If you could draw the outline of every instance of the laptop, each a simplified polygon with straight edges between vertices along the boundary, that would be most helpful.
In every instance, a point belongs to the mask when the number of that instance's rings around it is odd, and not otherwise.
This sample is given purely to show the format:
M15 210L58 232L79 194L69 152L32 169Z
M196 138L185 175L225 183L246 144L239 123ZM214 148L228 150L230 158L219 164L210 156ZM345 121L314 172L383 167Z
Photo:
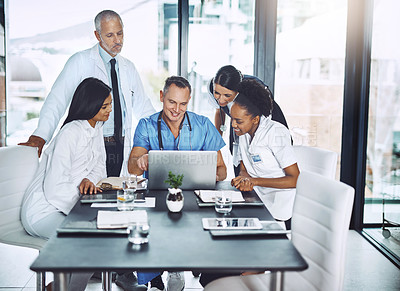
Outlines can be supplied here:
M176 175L184 174L182 186L180 188L184 190L205 189L214 189L216 184L217 152L215 151L186 151L150 150L148 158L148 189L166 189L170 186L163 182L167 179L169 171Z

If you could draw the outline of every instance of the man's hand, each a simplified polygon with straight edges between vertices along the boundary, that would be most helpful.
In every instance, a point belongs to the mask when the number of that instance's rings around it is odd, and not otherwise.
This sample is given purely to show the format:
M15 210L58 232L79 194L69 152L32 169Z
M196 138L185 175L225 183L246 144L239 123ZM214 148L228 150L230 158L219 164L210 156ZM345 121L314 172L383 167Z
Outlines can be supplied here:
M140 170L141 169L143 171L147 171L148 167L148 154L145 154L143 155L138 158L137 159L137 164Z
M252 178L242 176L238 176L233 179L232 178L231 185L237 188L238 190L243 191L252 191L255 184Z
M102 190L94 185L94 183L89 180L90 179L84 178L81 182L79 186L79 190L81 194L85 194L89 193L91 196L91 194L95 194L98 192L96 191L102 192Z
M38 154L40 158L42 151L42 150L45 143L45 140L39 136L31 135L28 140L28 141L24 143L20 143L17 145L29 146L33 147L37 147L38 149Z

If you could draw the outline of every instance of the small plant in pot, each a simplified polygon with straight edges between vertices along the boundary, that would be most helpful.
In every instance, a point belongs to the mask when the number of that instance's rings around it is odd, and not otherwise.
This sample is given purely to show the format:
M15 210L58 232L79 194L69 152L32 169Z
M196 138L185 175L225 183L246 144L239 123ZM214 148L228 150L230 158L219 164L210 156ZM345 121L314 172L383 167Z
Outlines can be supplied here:
M169 171L168 176L168 177L164 182L168 184L172 188L168 188L168 194L166 200L167 206L170 212L179 212L182 210L184 203L184 198L182 192L183 191L179 188L182 184L183 178L183 174L181 175L176 175Z

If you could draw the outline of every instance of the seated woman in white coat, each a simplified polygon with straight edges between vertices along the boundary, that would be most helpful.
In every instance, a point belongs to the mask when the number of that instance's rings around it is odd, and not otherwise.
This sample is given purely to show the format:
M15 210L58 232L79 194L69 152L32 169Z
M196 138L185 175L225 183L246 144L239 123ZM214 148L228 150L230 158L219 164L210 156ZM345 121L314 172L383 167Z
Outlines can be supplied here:
M102 125L109 117L112 107L111 88L98 79L92 78L87 78L80 83L73 96L68 115L59 132L45 151L34 179L26 191L23 200L21 212L21 219L24 227L29 234L47 239L54 234L57 228L78 200L80 194L92 194L101 191L95 187L97 182L106 177L106 155L102 131ZM69 290L84 290L90 274L76 281L82 286L72 286L72 276Z
M239 93L231 109L232 125L234 132L239 138L239 148L234 157L234 165L240 164L240 171L239 176L233 179L231 184L241 191L250 191L254 189L276 220L285 222L289 230L295 194L295 189L299 172L296 159L292 145L289 130L281 124L271 119L272 106L271 91L253 80L244 80L239 86Z

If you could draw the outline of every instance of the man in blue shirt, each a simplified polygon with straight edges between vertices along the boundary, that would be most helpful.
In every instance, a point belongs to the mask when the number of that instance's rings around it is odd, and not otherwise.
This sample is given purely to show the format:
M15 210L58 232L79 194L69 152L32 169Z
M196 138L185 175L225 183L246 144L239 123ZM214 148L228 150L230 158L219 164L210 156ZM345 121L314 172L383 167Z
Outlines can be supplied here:
M133 148L130 155L128 165L129 172L138 175L140 175L148 169L148 150L194 150L217 151L217 175L216 180L221 181L225 179L227 174L225 164L220 150L225 144L221 136L218 131L208 118L186 110L190 99L191 87L189 83L185 78L177 76L173 76L166 79L164 88L160 93L160 100L163 104L163 110L150 116L140 120L135 132ZM159 138L159 127L160 125L161 141Z
M148 170L148 150L170 150L217 151L217 162L216 181L221 181L225 179L227 175L227 171L220 149L226 145L218 131L208 118L194 113L187 111L188 104L191 97L191 87L189 83L185 78L177 76L173 76L166 79L164 87L160 94L160 100L163 104L163 110L148 117L140 119L135 131L133 147L128 162L128 169L131 174L141 175ZM152 290L164 290L164 286L159 273L138 273L138 279L140 284L151 282ZM170 272L167 279L167 290L183 290L185 281L182 272Z

